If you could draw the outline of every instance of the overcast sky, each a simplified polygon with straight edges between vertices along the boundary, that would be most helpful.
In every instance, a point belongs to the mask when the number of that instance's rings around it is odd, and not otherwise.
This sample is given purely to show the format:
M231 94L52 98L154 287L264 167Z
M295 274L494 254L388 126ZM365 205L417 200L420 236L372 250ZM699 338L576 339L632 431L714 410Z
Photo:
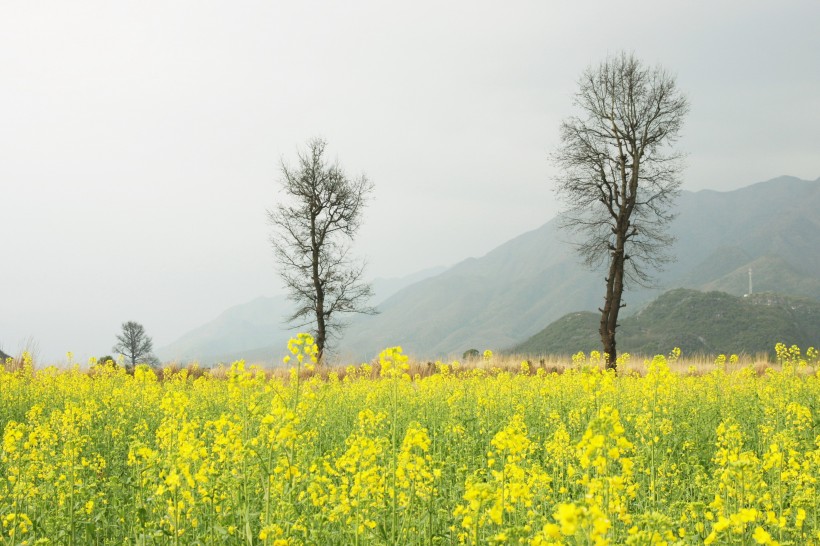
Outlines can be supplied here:
M14 353L33 338L44 361L59 362L70 349L81 359L109 352L122 321L140 321L160 347L230 306L280 291L269 243L265 210L275 205L280 160L293 163L297 151L310 137L322 136L349 175L368 174L376 189L355 249L368 260L370 276L393 277L483 254L512 237L543 224L556 214L548 154L556 145L560 120L572 113L572 95L582 70L623 49L672 71L692 104L680 145L689 154L684 189L732 189L785 174L813 180L820 176L820 2L804 1L556 2L364 2L3 0L0 4L0 347Z

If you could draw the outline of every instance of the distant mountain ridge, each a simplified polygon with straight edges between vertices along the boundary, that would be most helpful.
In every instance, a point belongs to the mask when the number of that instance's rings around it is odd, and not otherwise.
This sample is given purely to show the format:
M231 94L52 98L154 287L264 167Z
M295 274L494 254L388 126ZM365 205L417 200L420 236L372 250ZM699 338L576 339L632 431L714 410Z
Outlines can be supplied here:
M243 304L230 307L213 320L188 332L172 343L158 349L157 354L164 360L186 361L195 360L201 363L229 362L236 359L246 359L250 361L273 363L294 333L286 322L286 318L292 313L293 305L283 294L271 297L260 297ZM371 284L374 294L373 301L380 302L406 286L444 271L444 266L426 269L400 278L377 278Z
M675 289L662 295L637 314L621 321L617 339L619 351L646 356L669 353L673 347L680 347L685 355L704 354L773 353L776 344L797 345L804 350L811 346L820 348L820 302L803 298L794 298L771 293L762 293L740 298L721 292L703 292L687 289ZM509 349L510 353L538 355L567 355L582 351L600 350L601 343L597 333L600 315L590 312L579 312L565 315L522 343Z
M402 345L406 352L420 358L459 355L468 348L499 349L516 345L567 313L583 310L595 311L602 303L604 272L592 272L582 268L566 233L559 231L556 218L538 228L508 241L480 258L469 258L443 271L404 286L378 304L380 314L353 321L337 345L336 354L341 361L369 360L386 346ZM729 192L707 190L682 192L675 208L678 214L669 231L678 238L671 251L678 259L657 276L657 288L626 291L624 316L637 312L664 291L674 288L720 290L739 297L748 291L748 269L753 269L754 292L772 291L820 301L820 186L820 180L806 181L791 177L782 177ZM245 357L262 354L281 354L285 341L268 337L265 345L251 346L222 356Z
M580 265L566 233L559 231L556 218L539 228L506 242L481 258L467 259L439 275L400 291L380 306L382 314L367 318L351 328L341 343L352 355L371 356L382 346L401 344L405 350L420 357L458 355L468 348L504 348L526 339L557 318L572 311L597 309L602 303L604 272L590 272ZM678 216L669 230L678 238L671 251L679 259L657 276L658 288L627 290L625 314L638 310L664 290L677 287L723 290L738 296L747 292L748 268L752 267L756 290L781 292L820 300L820 224L820 180L806 181L791 177L782 177L729 192L710 191L682 192L677 204Z

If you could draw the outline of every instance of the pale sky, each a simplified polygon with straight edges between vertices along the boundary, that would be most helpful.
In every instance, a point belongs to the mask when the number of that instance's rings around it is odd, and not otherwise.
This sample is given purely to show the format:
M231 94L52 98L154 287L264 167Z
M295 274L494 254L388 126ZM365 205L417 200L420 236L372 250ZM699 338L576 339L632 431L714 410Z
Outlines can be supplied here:
M310 137L321 136L351 177L365 172L376 185L356 246L372 277L393 277L483 254L509 239L546 222L556 214L548 155L557 143L559 121L572 113L572 95L582 70L621 50L632 51L649 65L661 64L674 74L692 104L679 146L689 154L683 188L729 190L785 174L813 180L820 176L820 3L816 1L464 2L86 1L2 0L0 12L0 347L15 354L29 338L35 340L42 361L59 363L70 350L80 359L109 352L123 321L138 320L160 347L236 304L280 291L264 210L276 204L280 159L294 164L296 152Z

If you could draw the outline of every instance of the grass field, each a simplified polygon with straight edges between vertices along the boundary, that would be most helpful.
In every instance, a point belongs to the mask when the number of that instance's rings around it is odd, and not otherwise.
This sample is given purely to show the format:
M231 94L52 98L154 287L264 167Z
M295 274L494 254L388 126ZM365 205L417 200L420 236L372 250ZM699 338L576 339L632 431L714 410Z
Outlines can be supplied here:
M236 363L228 370L198 374L186 369L157 374L141 366L132 376L113 366L97 366L90 372L25 367L0 373L0 544L186 544L320 544L820 544L818 481L820 477L820 379L817 353L779 346L777 367L725 357L716 363L688 362L674 354L647 362L622 362L620 375L601 371L599 355L579 356L559 364L502 361L489 354L475 366L409 364L399 348L383 351L378 364L312 372L312 340L304 336L291 341L291 373L282 377Z

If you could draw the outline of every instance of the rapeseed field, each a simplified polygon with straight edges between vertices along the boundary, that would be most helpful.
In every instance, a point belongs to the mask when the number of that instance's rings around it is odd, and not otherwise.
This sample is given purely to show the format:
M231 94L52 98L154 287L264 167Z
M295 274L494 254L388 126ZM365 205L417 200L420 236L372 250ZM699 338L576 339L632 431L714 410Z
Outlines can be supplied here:
M552 373L525 361L515 373L494 368L492 353L485 353L486 366L468 369L453 363L436 365L436 373L412 377L400 347L383 351L378 364L357 366L323 377L309 373L316 356L312 338L303 334L291 341L290 377L277 378L237 361L223 377L137 368L132 376L108 363L95 366L92 371L45 369L0 370L0 544L137 545L330 545L585 544L820 544L818 493L820 474L820 378L817 351L778 346L779 366L763 371L726 367L732 358L721 358L708 373L671 372L670 365L680 354L654 357L643 374L603 372L599 355L577 355L564 373Z

